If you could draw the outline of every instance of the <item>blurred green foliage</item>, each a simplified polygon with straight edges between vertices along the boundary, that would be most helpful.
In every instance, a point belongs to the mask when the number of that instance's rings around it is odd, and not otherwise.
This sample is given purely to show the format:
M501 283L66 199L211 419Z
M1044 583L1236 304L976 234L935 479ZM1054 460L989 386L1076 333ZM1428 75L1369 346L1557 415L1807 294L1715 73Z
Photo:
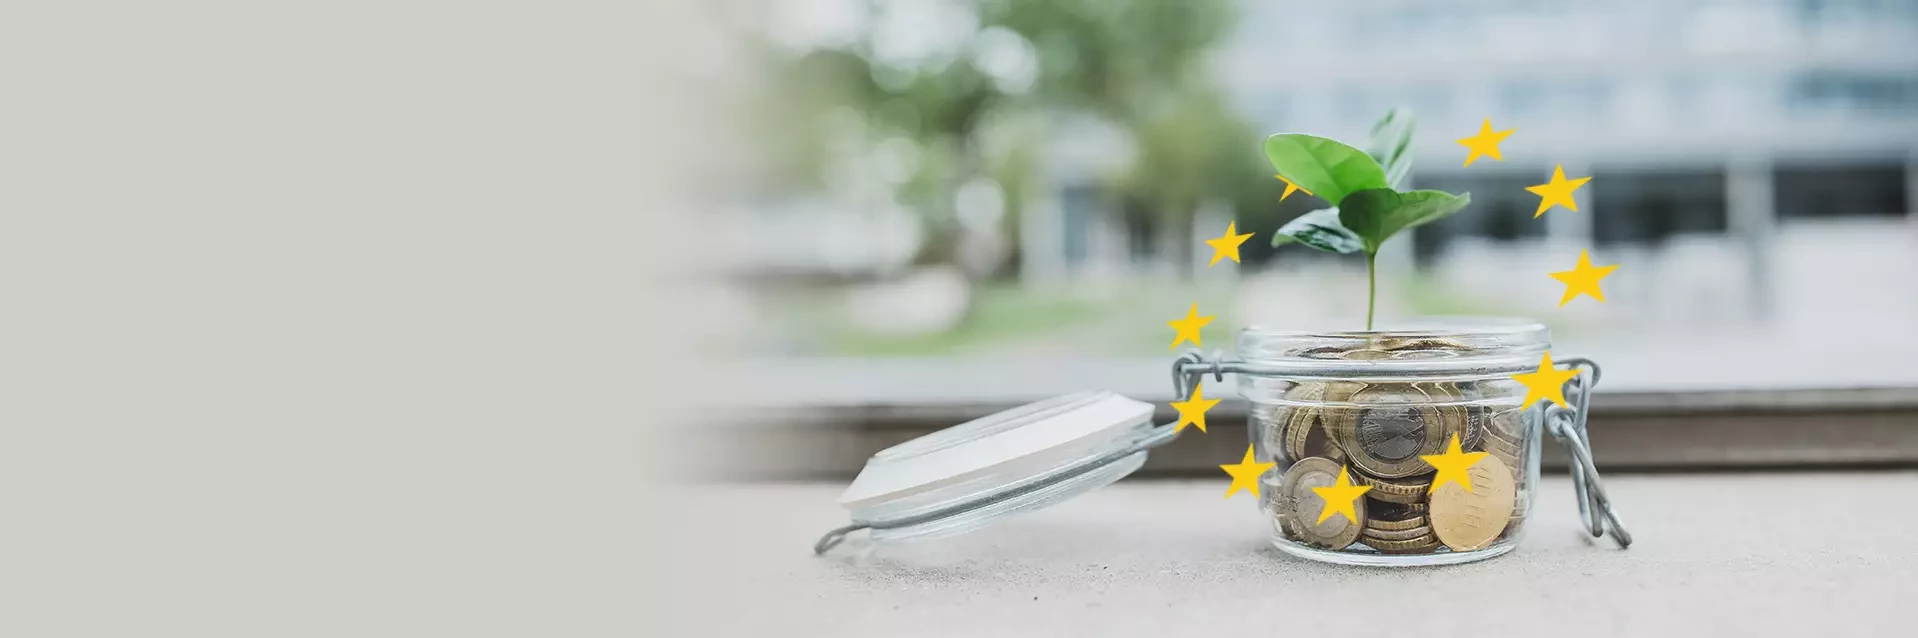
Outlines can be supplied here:
M1190 219L1206 202L1217 201L1243 212L1270 209L1278 192L1260 157L1257 133L1232 109L1206 69L1209 50L1227 34L1235 16L1230 0L953 0L977 17L973 42L1004 43L1006 32L1017 35L1032 61L1029 81L1007 86L969 55L953 55L922 64L903 65L876 56L873 32L840 46L795 53L770 49L757 121L766 127L765 182L783 193L828 188L828 172L847 155L842 149L907 141L912 148L909 174L896 185L894 199L921 214L932 237L920 257L921 262L950 260L950 240L958 229L953 196L962 185L984 177L995 182L1005 198L1001 230L1017 246L1017 220L1024 204L1046 187L1044 154L1055 125L1068 118L1093 118L1131 139L1132 160L1102 179L1112 206L1150 214L1184 252L1193 250ZM1182 268L1192 260L1179 255Z

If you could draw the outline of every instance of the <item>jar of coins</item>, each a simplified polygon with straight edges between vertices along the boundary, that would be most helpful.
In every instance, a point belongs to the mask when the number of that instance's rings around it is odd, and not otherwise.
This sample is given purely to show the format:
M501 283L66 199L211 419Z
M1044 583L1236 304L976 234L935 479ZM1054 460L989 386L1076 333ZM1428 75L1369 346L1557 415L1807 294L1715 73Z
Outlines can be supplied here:
M1239 373L1241 394L1250 402L1249 429L1257 457L1275 464L1262 480L1260 507L1270 526L1271 540L1281 551L1307 558L1349 564L1412 565L1457 563L1492 557L1510 551L1523 529L1538 474L1538 427L1521 404L1528 392L1511 374L1536 365L1549 347L1548 330L1535 322L1515 320L1457 320L1375 332L1305 332L1247 328L1237 341L1239 356L1250 367L1266 366L1291 371L1284 374Z
M1239 360L1209 360L1195 350L1179 357L1172 366L1175 397L1194 397L1203 378L1236 374L1248 403L1254 465L1273 464L1259 477L1258 504L1274 545L1297 557L1347 564L1390 566L1458 563L1497 556L1512 549L1524 527L1537 477L1541 432L1549 432L1573 457L1572 479L1586 531L1596 538L1609 533L1622 548L1631 542L1603 488L1586 442L1585 425L1590 388L1598 381L1597 364L1579 358L1550 363L1548 330L1533 321L1496 319L1427 320L1384 332L1319 332L1246 328L1238 339ZM1156 424L1154 405L1107 392L1083 392L1032 403L908 441L873 455L840 499L853 520L821 536L813 550L822 554L862 529L877 543L965 532L1017 513L1037 510L1119 480L1143 465L1150 450L1180 437L1179 423ZM1539 387L1553 399L1526 402ZM1530 386L1513 377L1537 369Z

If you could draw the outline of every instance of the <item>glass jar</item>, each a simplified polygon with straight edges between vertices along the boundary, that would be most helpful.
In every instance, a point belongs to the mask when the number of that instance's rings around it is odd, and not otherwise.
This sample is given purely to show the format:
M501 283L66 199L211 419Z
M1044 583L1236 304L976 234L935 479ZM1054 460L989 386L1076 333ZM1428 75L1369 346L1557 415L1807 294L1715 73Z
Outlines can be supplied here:
M1527 389L1510 375L1535 368L1549 348L1549 330L1536 322L1508 319L1423 320L1390 330L1363 332L1310 332L1247 328L1238 336L1237 351L1248 369L1286 370L1282 373L1239 372L1240 392L1249 403L1249 431L1257 458L1276 463L1262 478L1258 506L1270 526L1270 542L1288 554L1328 562L1369 565L1428 565L1467 562L1501 555L1516 546L1538 481L1539 421L1521 404ZM1426 458L1451 453L1465 455L1471 489L1449 480L1434 488L1437 470ZM1369 488L1352 498L1355 490L1321 491L1339 485Z
M1461 563L1510 552L1524 527L1537 481L1541 431L1561 441L1572 459L1571 478L1586 532L1628 546L1632 542L1603 488L1584 433L1590 392L1600 375L1594 362L1569 357L1554 363L1573 372L1561 388L1565 404L1542 400L1523 406L1529 390L1512 375L1538 371L1550 346L1547 328L1533 321L1513 319L1454 318L1423 320L1380 332L1309 332L1248 328L1239 335L1237 360L1211 359L1189 350L1171 365L1174 397L1192 398L1200 380L1238 374L1241 394L1250 402L1249 431L1255 458L1275 465L1260 476L1258 502L1273 544L1288 554L1314 560L1357 565L1404 566ZM930 538L975 529L1012 514L1038 510L1121 479L1143 465L1150 450L1182 436L1178 423L1153 424L1154 405L1106 392L1085 392L1037 402L943 430L875 454L839 499L853 520L820 536L813 551L823 554L862 529L874 543ZM1433 461L1454 470L1443 481Z

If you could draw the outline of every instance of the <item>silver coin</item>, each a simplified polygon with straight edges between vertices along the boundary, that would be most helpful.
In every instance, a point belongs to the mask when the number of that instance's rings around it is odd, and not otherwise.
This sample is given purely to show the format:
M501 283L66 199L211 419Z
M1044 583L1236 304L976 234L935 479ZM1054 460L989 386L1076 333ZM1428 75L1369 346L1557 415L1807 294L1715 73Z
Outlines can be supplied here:
M1432 467L1418 456L1441 453L1441 443L1437 435L1441 421L1438 411L1430 405L1433 399L1415 384L1370 385L1351 395L1350 403L1357 405L1328 408L1329 426L1336 444L1344 450L1355 468L1375 477L1398 478L1431 471Z
M1426 446L1427 428L1419 409L1409 406L1366 407L1360 414L1358 432L1360 441L1366 452L1376 458L1387 461L1401 461L1417 455Z

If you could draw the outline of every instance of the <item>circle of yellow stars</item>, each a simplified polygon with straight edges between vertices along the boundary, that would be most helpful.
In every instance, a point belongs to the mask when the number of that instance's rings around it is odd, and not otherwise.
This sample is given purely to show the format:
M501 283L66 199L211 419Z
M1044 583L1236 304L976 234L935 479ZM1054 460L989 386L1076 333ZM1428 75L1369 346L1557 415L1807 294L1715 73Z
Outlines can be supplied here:
M1540 399L1567 408L1562 385L1579 374L1576 369L1558 369L1547 351L1535 372L1510 375L1527 390L1521 406L1529 406ZM1419 456L1437 471L1429 491L1434 491L1449 483L1457 483L1469 492L1474 489L1467 471L1488 455L1484 452L1463 452L1458 436L1454 433L1443 454ZM1583 250L1571 270L1548 273L1567 287L1558 306L1563 307L1582 294L1602 303L1606 300L1598 282L1616 270L1619 265L1593 266L1588 250ZM1556 206L1579 213L1575 192L1591 181L1591 176L1567 178L1560 163L1545 183L1525 188L1541 198L1533 218L1537 219ZM1354 505L1372 486L1352 484L1347 467L1343 466L1333 486L1312 488L1325 502L1317 522L1322 522L1336 515L1358 524ZM1259 497L1259 477L1277 467L1275 462L1258 462L1254 446L1249 444L1241 462L1218 466L1232 478L1224 497L1229 498L1242 490ZM1487 117L1476 134L1455 141L1468 150L1463 166L1468 167L1481 158L1504 161L1499 145L1516 129L1495 130ZM1195 384L1190 396L1170 404L1179 414L1175 432L1189 425L1206 432L1206 413L1222 400L1205 398L1202 384ZM1195 348L1202 346L1201 330L1215 319L1214 315L1199 316L1196 302L1190 306L1184 318L1166 322L1176 331L1170 350L1189 340ZM1223 258L1240 263L1239 247L1255 233L1238 233L1234 220L1220 237L1204 241L1215 251L1207 267L1216 266ZM1296 192L1312 194L1279 174L1275 177L1285 184L1281 202Z

